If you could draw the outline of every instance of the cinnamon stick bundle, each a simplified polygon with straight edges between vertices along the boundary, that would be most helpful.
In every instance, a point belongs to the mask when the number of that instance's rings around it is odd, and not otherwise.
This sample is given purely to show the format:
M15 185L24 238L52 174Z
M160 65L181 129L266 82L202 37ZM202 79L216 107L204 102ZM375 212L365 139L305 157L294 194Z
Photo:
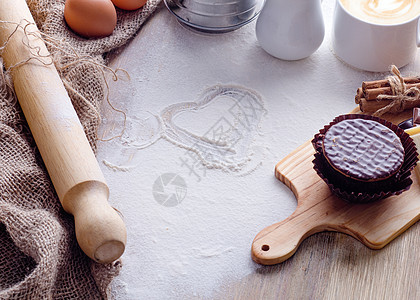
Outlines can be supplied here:
M393 101L386 99L378 99L378 95L393 95L393 91L390 85L389 80L385 79L384 80L368 81L362 82L362 86L358 88L356 94L355 99L355 103L358 104L361 111L367 113L372 113L390 104ZM407 89L415 87L420 89L420 77L402 77L403 81Z

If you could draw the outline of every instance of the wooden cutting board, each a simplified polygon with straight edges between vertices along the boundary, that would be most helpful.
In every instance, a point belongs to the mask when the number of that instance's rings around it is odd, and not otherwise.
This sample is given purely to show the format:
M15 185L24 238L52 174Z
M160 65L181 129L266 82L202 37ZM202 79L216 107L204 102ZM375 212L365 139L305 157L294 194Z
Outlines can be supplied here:
M375 249L381 249L399 235L420 219L420 194L419 173L413 172L412 176L413 184L409 190L397 196L393 196L371 204L350 204L332 195L327 185L317 174L313 168L312 160L315 152L310 140L291 153L275 166L275 176L292 190L298 201L297 208L291 216L262 230L255 238L252 245L252 257L255 262L267 265L272 265L285 261L294 254L302 241L312 234L324 231L333 231L345 233L354 237L370 248ZM411 117L408 112L398 116L389 116L385 118L396 124ZM356 109L350 113L360 113L360 110ZM314 129L314 135L320 130Z

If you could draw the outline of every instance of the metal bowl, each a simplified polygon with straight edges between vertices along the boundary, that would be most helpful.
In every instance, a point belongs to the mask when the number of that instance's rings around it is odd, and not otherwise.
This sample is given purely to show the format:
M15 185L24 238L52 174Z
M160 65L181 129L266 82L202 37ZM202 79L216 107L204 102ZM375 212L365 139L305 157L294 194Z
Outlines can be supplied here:
M176 17L181 23L197 30L212 33L221 33L231 31L237 29L253 20L258 14L262 8L265 0L164 0L166 6Z

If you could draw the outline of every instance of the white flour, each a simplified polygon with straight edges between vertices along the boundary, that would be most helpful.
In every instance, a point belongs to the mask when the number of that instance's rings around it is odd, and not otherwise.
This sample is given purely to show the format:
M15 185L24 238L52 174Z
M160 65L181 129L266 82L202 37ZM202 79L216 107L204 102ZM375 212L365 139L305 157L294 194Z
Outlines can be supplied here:
M161 299L188 298L194 297L203 298L212 296L214 287L222 287L227 274L244 274L241 270L245 269L247 273L255 267L250 258L249 252L250 242L258 230L255 225L260 214L251 213L259 206L256 198L245 199L242 191L253 187L241 180L242 176L258 178L269 153L261 141L264 137L261 128L266 110L260 95L246 88L236 85L216 85L205 90L196 101L174 103L156 113L127 113L126 129L122 137L102 144L99 155L107 172L114 174L109 184L112 191L120 190L117 195L111 195L123 212L128 229L128 243L124 260L125 266L120 277L115 280L117 299L136 299L140 298ZM170 171L179 174L187 183L185 199L172 207L158 204L158 199L153 199L151 190L157 177ZM172 196L177 194L176 185L168 185L162 193ZM120 124L111 126L115 132L121 131ZM270 210L269 206L260 211L267 216ZM130 283L131 279L139 277L143 280ZM266 184L273 179L267 175ZM273 166L267 165L270 175ZM197 283L189 286L187 282ZM243 238L244 231L248 237Z
M163 136L169 141L194 153L205 167L220 169L237 172L242 170L251 159L249 150L254 136L263 117L266 112L260 95L243 87L235 86L223 86L219 85L208 89L201 100L191 103L174 104L162 111L161 115L164 125ZM215 102L217 102L219 108L224 105L228 105L224 111L220 111L217 121L212 124L207 124L208 128L204 135L197 135L178 125L175 121L176 117L184 112L199 111L203 110Z
M187 151L184 163L188 160L193 161L194 165L202 164L205 168L244 173L244 169L251 172L262 163L254 160L251 168L249 165L254 155L252 142L262 119L266 112L262 99L257 93L244 87L228 85L217 85L207 89L199 101L173 104L161 111L159 115L148 114L144 116L134 115L127 115L124 132L120 140L115 140L113 144L119 144L123 154L118 157L117 161L124 157L128 158L126 162L110 162L104 158L103 162L106 166L115 171L128 171L135 167L133 159L139 150L149 147L162 138ZM176 120L184 114L203 111L212 105L219 110L215 112L217 119L212 123L205 122L203 133L194 133L187 127L180 126ZM192 129L196 132L198 125ZM208 117L211 112L203 115ZM258 153L263 149L260 146ZM128 151L131 155L125 155ZM185 123L189 122L188 117ZM132 165L127 165L130 161Z

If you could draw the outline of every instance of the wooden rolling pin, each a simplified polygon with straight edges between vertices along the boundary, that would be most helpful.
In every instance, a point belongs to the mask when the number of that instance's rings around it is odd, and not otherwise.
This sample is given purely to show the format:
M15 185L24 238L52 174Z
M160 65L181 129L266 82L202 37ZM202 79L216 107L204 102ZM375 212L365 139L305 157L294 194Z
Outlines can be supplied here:
M74 216L77 240L82 250L91 258L100 263L109 263L119 258L124 251L126 242L126 229L124 223L117 212L108 203L109 190L97 161L85 135L84 131L56 69L49 58L43 58L42 61L33 59L12 69L12 74L16 94L54 186L64 210ZM25 0L0 0L0 45L7 43L5 50L1 55L7 68L25 61L37 54L31 54L30 48L25 44L29 43L33 49L39 48L40 54L44 56L50 55L44 43L40 38L27 34L20 28L15 32L18 24L35 23ZM38 35L39 31L35 25L31 25L26 28L26 33L34 33Z

